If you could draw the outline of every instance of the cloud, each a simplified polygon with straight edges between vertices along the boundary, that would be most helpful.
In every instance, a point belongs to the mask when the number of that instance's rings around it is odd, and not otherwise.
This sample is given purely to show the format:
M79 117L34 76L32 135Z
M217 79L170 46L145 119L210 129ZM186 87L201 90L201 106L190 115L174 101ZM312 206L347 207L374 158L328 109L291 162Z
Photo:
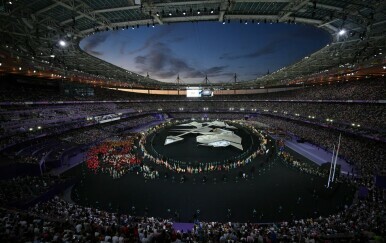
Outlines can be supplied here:
M165 79L174 78L178 76L185 78L204 78L206 74L211 77L221 76L228 66L215 66L204 69L200 69L190 65L188 61L178 57L174 54L170 47L165 44L161 42L157 42L149 44L147 54L143 55L139 55L134 58L134 61L139 73L145 73L147 72L156 78Z
M119 52L121 55L125 55L126 48L129 43L129 41L127 40L125 40L121 42L120 45Z
M99 51L94 50L107 39L108 35L103 33L101 33L96 35L95 35L90 38L87 38L86 41L87 41L84 47L83 48L84 51L92 55L96 55L98 56L103 55L103 53Z
M166 36L168 36L172 31L174 29L169 26L165 26L164 28L160 28L160 30L156 32L156 33L152 35L146 40L142 46L128 53L131 55L140 52L149 48L152 46L155 40L159 40Z
M154 75L161 78L170 78L177 75L180 72L190 72L194 70L194 68L190 67L186 61L176 57L172 54L172 50L166 45L160 42L149 44L147 48L149 48L149 52L145 55L136 56L134 59L137 68L142 72L150 72Z
M205 73L212 76L219 74L220 74L229 66L215 66L213 67L212 67L208 69L205 70Z
M138 56L134 59L135 63L140 64L145 64L146 58L147 57L142 56Z
M168 43L176 43L184 41L186 38L184 37L179 36L175 37L169 40Z
M176 73L172 71L166 71L164 72L159 72L157 75L159 78L166 79L174 77L176 77Z
M272 41L262 47L257 49L254 51L250 53L240 54L233 54L225 53L218 58L221 59L251 59L260 57L275 53L278 49L278 47L281 41L277 40L276 41Z
M184 74L183 78L204 78L205 74L200 71L196 70L189 72Z
M268 70L265 72L261 72L263 71L258 72L260 71L254 73L248 74L251 76L256 77L260 77L266 75Z

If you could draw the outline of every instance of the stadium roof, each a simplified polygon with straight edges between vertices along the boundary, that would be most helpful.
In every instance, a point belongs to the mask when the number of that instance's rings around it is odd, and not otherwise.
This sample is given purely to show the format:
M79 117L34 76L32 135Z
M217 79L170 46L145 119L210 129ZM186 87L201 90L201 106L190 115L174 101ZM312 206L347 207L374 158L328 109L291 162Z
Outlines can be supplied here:
M303 23L327 30L333 37L332 43L299 62L258 79L242 84L284 84L298 77L325 71L332 68L340 67L347 67L365 63L374 62L374 57L381 55L383 61L386 44L386 1L378 0L254 0L214 0L200 1L178 0L174 1L148 0L40 0L14 0L0 2L0 47L11 46L10 52L17 50L18 54L30 59L34 57L36 62L40 60L49 60L57 67L67 70L78 70L95 75L100 75L108 73L108 77L118 80L145 85L158 85L165 86L169 85L136 74L113 65L90 55L79 49L79 41L83 38L96 32L117 30L134 26L159 25L178 22L197 21L215 21L226 22L236 20L270 23L282 22L290 24ZM60 44L61 40L65 41L66 48L61 48ZM49 58L55 56L54 60Z

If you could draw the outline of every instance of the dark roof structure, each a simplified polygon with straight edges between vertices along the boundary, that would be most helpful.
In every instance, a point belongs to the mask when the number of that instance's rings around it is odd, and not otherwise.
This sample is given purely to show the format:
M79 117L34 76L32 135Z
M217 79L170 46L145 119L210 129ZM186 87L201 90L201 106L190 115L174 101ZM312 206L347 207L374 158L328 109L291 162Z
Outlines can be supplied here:
M0 48L17 56L32 61L34 66L47 62L64 72L80 71L88 74L108 78L130 83L134 85L167 87L174 84L167 84L134 73L87 54L79 48L79 43L82 38L98 32L153 25L161 25L179 22L216 21L227 23L229 21L245 21L262 24L267 23L306 24L325 29L331 34L333 41L322 49L294 64L259 78L243 83L245 87L258 84L272 85L285 84L296 78L328 71L332 69L379 64L384 60L386 49L386 1L378 0L220 0L195 1L182 0L107 0L12 0L0 2ZM66 48L60 48L58 42L64 38L68 44Z

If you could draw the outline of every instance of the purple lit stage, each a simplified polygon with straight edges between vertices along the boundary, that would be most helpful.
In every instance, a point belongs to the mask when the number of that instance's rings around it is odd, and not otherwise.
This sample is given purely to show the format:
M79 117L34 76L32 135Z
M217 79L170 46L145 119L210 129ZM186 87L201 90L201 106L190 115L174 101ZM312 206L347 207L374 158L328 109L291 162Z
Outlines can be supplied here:
M324 164L322 163L330 162L332 157L332 153L321 148L315 145L313 145L307 142L302 143L298 143L296 137L292 137L294 138L291 140L285 140L285 146L286 146L292 150L302 155L308 159L319 165ZM347 163L344 159L338 157L337 164L341 165L341 173L345 174L349 173L351 174L353 173L351 165Z
M185 232L192 231L194 226L194 224L192 223L187 223L175 222L173 223L173 227L176 231Z

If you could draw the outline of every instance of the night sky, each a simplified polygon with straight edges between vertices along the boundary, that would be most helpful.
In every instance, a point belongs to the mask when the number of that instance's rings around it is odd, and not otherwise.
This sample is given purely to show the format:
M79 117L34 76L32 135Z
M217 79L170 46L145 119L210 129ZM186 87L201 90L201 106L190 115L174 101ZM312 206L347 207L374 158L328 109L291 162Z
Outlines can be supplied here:
M144 75L148 73L152 79L168 82L175 82L178 74L183 82L190 83L203 83L206 74L210 83L233 81L233 73L237 73L238 81L247 81L266 74L268 70L272 72L289 65L318 50L330 43L331 39L330 35L321 29L309 25L276 23L271 24L257 23L240 24L237 20L233 23L225 24L218 22L180 23L166 25L135 28L97 33L82 40L79 46L90 54L128 70Z

